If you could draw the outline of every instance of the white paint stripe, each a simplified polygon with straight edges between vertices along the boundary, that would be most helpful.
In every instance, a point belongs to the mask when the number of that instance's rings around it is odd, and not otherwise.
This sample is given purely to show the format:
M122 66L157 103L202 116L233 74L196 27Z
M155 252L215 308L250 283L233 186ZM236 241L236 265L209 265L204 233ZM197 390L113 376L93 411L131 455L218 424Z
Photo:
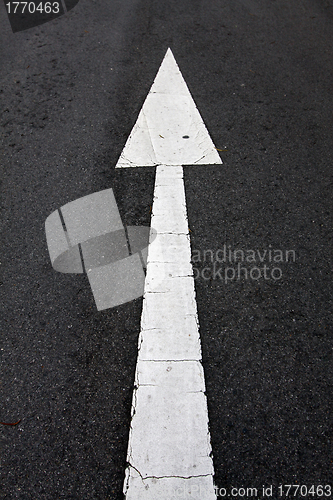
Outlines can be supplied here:
M148 249L148 259L135 386L133 395L132 416L127 460L129 464L123 489L127 500L169 500L184 490L184 499L191 492L191 500L216 500L213 483L213 470L203 369L201 362L201 351L193 277L190 263L191 257L184 186L181 166L157 166L151 225L158 232ZM173 194L171 205L169 193ZM166 205L170 207L169 211L164 209Z

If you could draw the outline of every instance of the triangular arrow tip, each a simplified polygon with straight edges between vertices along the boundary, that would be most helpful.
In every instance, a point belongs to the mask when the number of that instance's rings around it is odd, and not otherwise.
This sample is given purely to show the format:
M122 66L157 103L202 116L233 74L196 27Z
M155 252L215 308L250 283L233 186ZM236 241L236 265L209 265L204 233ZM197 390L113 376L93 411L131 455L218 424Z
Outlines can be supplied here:
M142 107L137 120L127 141L116 166L118 168L139 166L172 165L223 164L216 150L170 48L168 48L151 88Z

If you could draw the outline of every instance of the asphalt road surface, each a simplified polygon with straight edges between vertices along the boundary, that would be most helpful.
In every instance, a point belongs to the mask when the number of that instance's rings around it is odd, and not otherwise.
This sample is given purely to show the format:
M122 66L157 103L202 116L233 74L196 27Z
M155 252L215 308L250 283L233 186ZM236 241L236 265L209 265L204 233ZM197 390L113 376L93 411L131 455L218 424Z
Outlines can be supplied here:
M272 487L272 499L286 498L287 484L304 485L302 498L315 499L322 496L318 486L333 485L332 241L333 83L333 4L327 0L81 0L73 10L51 22L13 34L3 5L0 10L1 78L1 337L0 422L18 425L0 425L0 500L121 500L122 495L142 298L105 311L97 311L86 275L60 274L52 268L45 239L45 219L54 211L72 200L112 187L124 225L150 225L155 167L115 170L115 166L168 47L174 55L224 164L184 166L186 193L214 463L216 486L237 498L251 498L250 488L258 488L257 498L263 498L262 489ZM331 497L327 487L322 498Z

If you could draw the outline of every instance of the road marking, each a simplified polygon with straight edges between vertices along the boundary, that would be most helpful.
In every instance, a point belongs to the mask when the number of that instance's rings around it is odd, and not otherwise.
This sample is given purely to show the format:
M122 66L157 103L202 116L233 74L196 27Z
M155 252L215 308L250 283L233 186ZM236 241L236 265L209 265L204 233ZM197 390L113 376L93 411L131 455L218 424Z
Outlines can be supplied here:
M222 164L221 160L204 124L170 49L168 50L153 85L143 105L136 123L127 141L116 167L149 166L162 164L167 165Z
M212 460L203 368L201 362L201 350L191 256L182 165L222 163L173 56L169 48L115 168L157 165L151 223L151 230L155 237L150 238L135 383L132 406L132 418L130 431L124 492L127 500L168 500L174 498L190 498L194 500L216 500L213 479L214 472Z

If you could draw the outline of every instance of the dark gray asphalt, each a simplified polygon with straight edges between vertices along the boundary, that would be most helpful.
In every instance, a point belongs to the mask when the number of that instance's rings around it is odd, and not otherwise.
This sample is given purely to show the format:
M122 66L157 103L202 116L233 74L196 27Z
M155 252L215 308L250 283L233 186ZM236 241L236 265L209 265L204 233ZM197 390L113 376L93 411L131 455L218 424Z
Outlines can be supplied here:
M41 26L13 34L3 5L0 23L1 79L1 245L2 285L0 422L20 422L17 426L0 426L0 500L121 500L142 300L97 313L86 276L57 274L50 265L43 224L49 214L66 203L99 190L113 187L124 224L149 225L155 172L152 168L115 171L114 167L166 51L171 48L215 144L220 151L224 165L185 167L185 178L192 247L203 255L204 250L239 249L295 251L296 262L281 262L282 279L243 279L226 282L217 276L212 280L196 279L196 286L217 486L221 488L274 486L274 498L278 498L279 484L333 485L332 414L333 359L332 298L333 4L327 0L120 0L116 1L83 0L67 14ZM197 262L198 272L211 263Z

